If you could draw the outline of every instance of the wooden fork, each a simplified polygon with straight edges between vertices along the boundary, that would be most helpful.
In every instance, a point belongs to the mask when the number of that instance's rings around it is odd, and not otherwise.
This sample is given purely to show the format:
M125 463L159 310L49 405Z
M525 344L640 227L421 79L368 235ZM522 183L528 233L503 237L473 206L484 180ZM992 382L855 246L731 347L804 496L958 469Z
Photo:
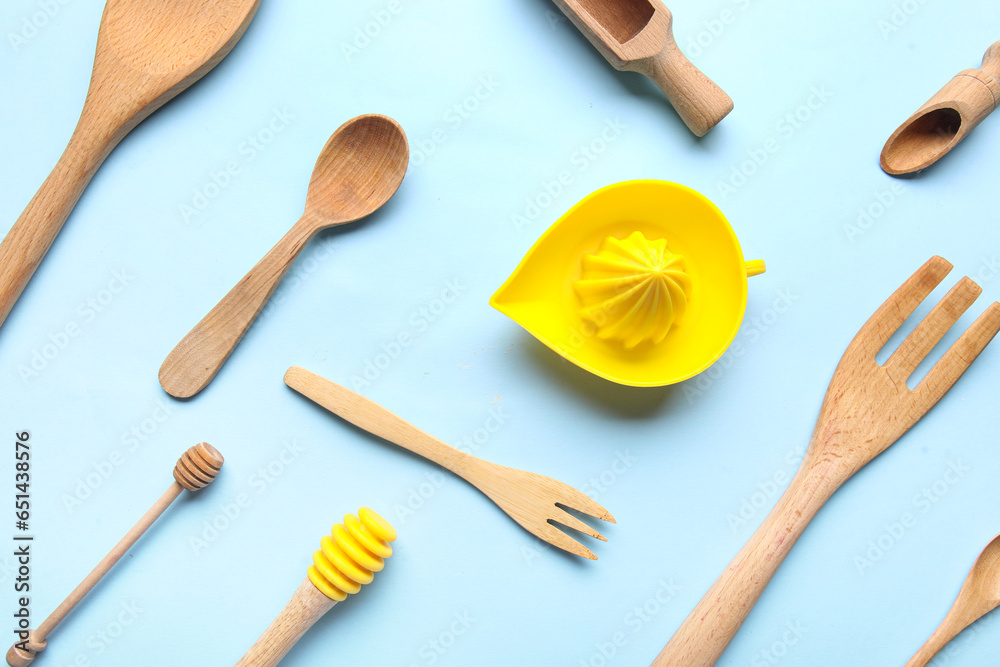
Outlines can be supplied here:
M537 474L490 463L453 447L429 435L370 400L337 384L299 367L291 367L283 378L288 386L358 427L439 464L478 488L526 530L548 543L581 557L596 560L596 555L553 525L557 523L603 541L608 541L601 534L557 505L572 509L614 523L615 519L608 511L583 493L559 481Z
M1000 303L993 303L948 350L912 391L906 385L908 377L982 291L968 276L959 281L931 311L881 367L874 357L912 312L950 272L952 265L936 255L912 276L874 313L849 345L834 374L820 411L818 421L801 467L773 511L705 595L652 664L656 667L694 667L715 665L795 542L826 500L856 472L890 446L937 403L1000 330Z

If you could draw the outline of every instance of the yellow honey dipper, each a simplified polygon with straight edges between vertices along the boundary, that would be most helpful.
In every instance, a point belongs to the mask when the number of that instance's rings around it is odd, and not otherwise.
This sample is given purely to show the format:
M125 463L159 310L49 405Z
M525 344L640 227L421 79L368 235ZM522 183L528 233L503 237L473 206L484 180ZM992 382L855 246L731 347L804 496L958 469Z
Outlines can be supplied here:
M210 484L219 473L224 461L223 456L213 447L207 443L202 443L187 450L178 461L173 470L174 482L163 495L57 608L45 620L37 629L26 631L6 653L6 662L11 667L27 667L47 645L47 637L55 628L77 605L124 555L184 490L196 491Z
M321 539L321 548L314 553L313 564L308 569L307 575L283 610L235 667L273 667L279 663L301 637L331 608L373 580L375 573L383 569L385 559L392 555L390 543L396 540L397 533L386 520L369 508L361 508L356 516L351 514L345 516L344 523L333 526L330 534Z

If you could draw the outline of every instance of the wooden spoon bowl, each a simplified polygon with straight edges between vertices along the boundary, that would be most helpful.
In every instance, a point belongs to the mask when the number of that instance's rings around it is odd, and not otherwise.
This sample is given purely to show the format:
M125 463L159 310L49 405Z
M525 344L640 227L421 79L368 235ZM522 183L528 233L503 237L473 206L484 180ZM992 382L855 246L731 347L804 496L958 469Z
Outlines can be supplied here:
M359 219L377 210L389 200L400 186L408 165L408 143L404 132L396 121L384 115L368 114L352 119L340 127L327 143L317 161L311 179L307 196L306 207L314 233L323 229Z

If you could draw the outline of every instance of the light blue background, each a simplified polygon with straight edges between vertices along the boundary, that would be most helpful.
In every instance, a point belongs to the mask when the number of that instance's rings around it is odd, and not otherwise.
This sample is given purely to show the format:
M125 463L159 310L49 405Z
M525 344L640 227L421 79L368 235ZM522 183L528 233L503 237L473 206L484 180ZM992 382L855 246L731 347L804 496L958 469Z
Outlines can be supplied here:
M392 20L352 54L344 51L386 3L265 2L244 39L217 69L126 137L101 169L0 333L0 435L11 453L13 432L30 429L33 455L34 620L40 622L168 486L173 463L189 445L209 440L227 456L225 471L210 489L178 502L51 638L44 665L234 664L286 603L329 525L365 504L385 514L400 530L397 552L373 585L329 614L294 649L285 664L401 665L601 665L600 646L621 632L626 641L606 665L648 665L770 508L808 438L834 365L860 325L903 279L936 253L982 283L985 294L957 330L999 296L996 158L1000 120L990 119L947 158L918 179L893 180L878 168L878 152L895 127L998 38L996 3L895 1L820 3L729 0L671 2L678 43L735 100L735 111L703 140L694 139L650 81L613 70L547 0L475 3L400 1ZM836 495L803 536L721 661L724 665L903 665L942 619L978 553L1000 529L998 349L990 349L926 419ZM660 391L610 385L563 361L486 303L538 236L576 201L601 186L636 177L677 181L707 194L731 220L748 258L765 258L769 272L752 280L741 349L703 377ZM367 221L322 236L308 248L270 306L208 389L187 404L166 397L155 379L164 356L300 216L313 163L328 136L345 120L366 111L389 114L401 122L411 141L412 167L394 200ZM587 540L601 559L590 563L542 547L473 488L416 457L349 427L285 387L281 374L293 363L348 385L402 332L414 341L361 392L451 444L473 441L498 409L504 424L475 450L487 459L551 476L597 492L620 523L601 527L611 542ZM15 220L65 148L86 92L103 3L63 0L55 16L17 49L9 40L40 7L38 0L8 0L0 11L0 218L3 230ZM958 639L944 665L993 665L1000 628L995 614ZM191 221L180 212L232 160L242 171ZM855 563L906 512L916 521L869 569ZM20 372L70 322L82 329L35 377ZM82 502L68 507L66 498L116 451L123 463ZM251 503L199 552L191 543L242 494ZM295 118L251 161L243 143L269 126L276 109ZM132 278L93 319L80 304L100 296L118 270ZM0 610L9 621L14 598L10 555L0 558ZM777 146L738 188L722 191L749 154ZM462 292L432 323L421 318L451 280ZM130 601L142 610L110 645L100 641ZM443 654L431 648L463 613L474 620ZM590 160L581 156L609 121L625 127ZM451 110L476 92L484 79L494 87L465 118ZM566 169L573 181L549 202L544 185ZM759 504L743 526L731 524L744 502ZM955 485L942 482L952 463L969 467ZM937 483L942 496L926 506L915 498ZM677 588L672 600L654 602L663 582ZM426 495L412 516L399 509ZM436 131L445 142L421 153Z

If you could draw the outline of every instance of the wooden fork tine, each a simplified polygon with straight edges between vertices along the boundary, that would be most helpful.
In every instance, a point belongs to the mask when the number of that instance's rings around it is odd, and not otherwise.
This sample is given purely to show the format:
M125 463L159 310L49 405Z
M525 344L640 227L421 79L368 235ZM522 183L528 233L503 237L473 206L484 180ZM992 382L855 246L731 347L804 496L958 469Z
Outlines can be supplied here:
M915 389L916 393L926 395L933 405L949 390L1000 331L1000 303L994 302L962 335L947 351L943 356L931 369Z
M615 519L610 512L588 496L582 492L568 485L560 483L563 488L560 499L556 501L560 505L611 523L616 523Z
M578 556L592 560L597 560L597 556L578 542L548 522L532 528L531 532L541 539L559 548Z
M555 516L551 517L552 521L600 540L607 542L607 538L605 537L583 521L561 508L557 507L557 512Z
M933 308L928 315L924 318L886 362L885 369L896 382L905 382L927 355L961 316L981 294L982 288L968 277L963 277Z
M873 355L878 352L912 313L941 282L952 269L952 264L941 257L935 256L929 260L886 300L861 328L854 341L864 346L865 352L869 352Z

